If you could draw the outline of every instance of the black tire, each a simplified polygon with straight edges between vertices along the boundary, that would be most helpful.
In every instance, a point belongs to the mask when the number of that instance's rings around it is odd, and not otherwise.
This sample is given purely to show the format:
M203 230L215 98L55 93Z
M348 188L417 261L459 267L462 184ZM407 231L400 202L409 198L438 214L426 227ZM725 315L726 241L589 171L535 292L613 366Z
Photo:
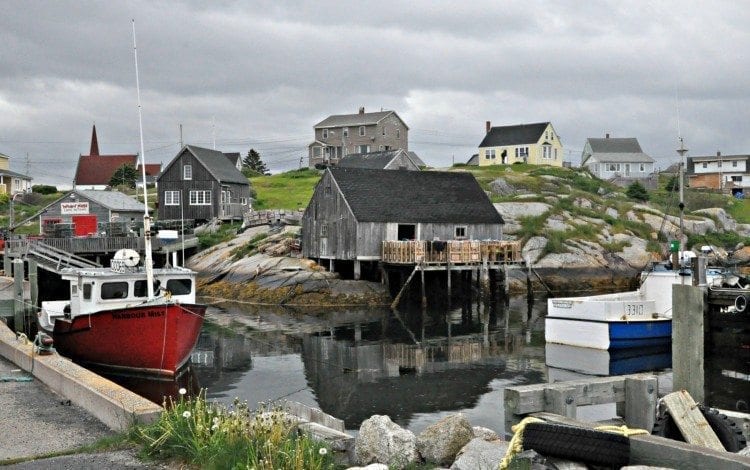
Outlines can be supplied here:
M545 456L552 456L604 466L612 466L618 468L629 464L629 439L623 435L558 424L546 423L528 423L525 428L523 434L523 449L532 449Z
M738 452L747 446L746 438L739 427L725 415L720 413L717 409L710 408L700 404L699 408L724 447L728 452ZM666 412L662 412L658 416L653 429L652 434L667 438L684 442L685 440L679 429L670 414Z

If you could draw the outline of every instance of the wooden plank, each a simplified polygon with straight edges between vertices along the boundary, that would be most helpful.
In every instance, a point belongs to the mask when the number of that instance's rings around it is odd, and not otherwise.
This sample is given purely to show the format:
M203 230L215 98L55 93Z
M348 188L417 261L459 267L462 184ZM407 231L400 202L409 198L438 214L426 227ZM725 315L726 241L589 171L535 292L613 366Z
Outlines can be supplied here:
M658 382L657 377L650 377L648 378L629 378L625 379L625 388L624 417L626 422L629 427L643 429L651 432L654 426L657 396Z
M750 457L740 455L723 451L718 451L656 436L648 435L630 436L630 465L645 465L688 470L720 469L725 470L747 470L750 466ZM531 416L558 423L588 428L594 428L597 424L585 423L561 416L549 413L535 413Z
M666 395L662 399L666 406L669 413L678 427L683 436L688 443L721 451L725 450L723 446L691 396L684 390L680 390Z
M545 399L545 410L550 412L571 418L576 418L576 391L575 387L546 389L544 393Z

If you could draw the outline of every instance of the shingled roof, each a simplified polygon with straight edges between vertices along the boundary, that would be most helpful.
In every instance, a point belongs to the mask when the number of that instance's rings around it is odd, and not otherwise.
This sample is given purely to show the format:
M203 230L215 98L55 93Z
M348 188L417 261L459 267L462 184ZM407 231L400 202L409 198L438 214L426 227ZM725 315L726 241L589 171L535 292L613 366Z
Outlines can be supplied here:
M350 154L344 157L338 164L339 167L374 169L383 169L402 153L415 165L416 169L419 169L418 164L412 160L408 152L402 149L394 149L396 150L379 151L375 152Z
M334 168L328 169L358 222L501 224L505 223L472 174L464 172L403 171L375 170L356 168Z
M99 154L98 140L95 126L92 126L92 133L90 151L90 155L80 155L79 158L74 179L74 185L108 185L115 171L123 165L127 164L136 167L138 162L138 156L134 154L102 155Z
M537 143L550 122L543 122L541 123L524 124L507 126L492 127L479 145L479 147L494 147Z
M392 110L390 111L384 111L365 113L363 112L354 114L336 115L332 115L323 120L315 125L314 128L334 128L348 126L356 127L354 126L371 125L376 124L385 118L392 114L397 116L399 120L404 121ZM408 129L408 127L404 122L404 126Z
M587 141L592 151L592 155L584 156L583 164L592 158L599 162L625 163L629 162L642 163L654 163L654 159L643 152L636 138L588 138Z
M191 145L186 145L168 165L162 172L162 175L167 173L167 169L178 160L179 155L186 151L191 153L206 169L218 182L249 184L248 179L236 168L225 154L219 151L204 148Z

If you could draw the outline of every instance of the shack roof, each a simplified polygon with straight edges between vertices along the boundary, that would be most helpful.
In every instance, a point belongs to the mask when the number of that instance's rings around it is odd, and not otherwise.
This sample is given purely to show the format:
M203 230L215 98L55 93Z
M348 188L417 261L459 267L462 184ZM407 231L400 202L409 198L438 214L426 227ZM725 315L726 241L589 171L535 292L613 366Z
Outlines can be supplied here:
M503 220L473 175L465 172L409 171L399 171L333 167L328 170L347 202L357 220L361 222L441 223L472 224L504 224Z

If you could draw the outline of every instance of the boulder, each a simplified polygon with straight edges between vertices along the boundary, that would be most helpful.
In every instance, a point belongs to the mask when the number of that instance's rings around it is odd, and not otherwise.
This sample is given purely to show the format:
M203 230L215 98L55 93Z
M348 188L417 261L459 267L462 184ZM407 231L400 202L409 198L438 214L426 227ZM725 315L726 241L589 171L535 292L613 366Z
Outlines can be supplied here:
M717 221L722 229L726 231L735 231L737 228L737 223L733 218L728 215L724 209L720 208L709 208L693 211L692 214L699 214L708 216Z
M477 426L473 426L472 429L474 433L475 438L479 438L488 441L501 440L500 436L493 430L485 427Z
M473 439L461 449L456 459L450 467L451 470L497 469L507 451L509 444L508 442L499 440L489 441L479 438Z
M615 219L616 219L619 217L619 213L616 209L609 207L605 210L606 215L607 215Z
M489 188L493 194L504 196L510 196L516 194L517 190L512 186L503 178L497 178L489 184Z
M540 202L505 202L503 203L495 203L494 205L496 209L503 217L506 221L511 220L517 220L521 217L538 216L542 215L552 207L548 204Z
M536 236L529 238L529 239L522 249L522 256L524 260L533 265L537 262L543 251L547 243L546 237Z
M426 461L439 464L449 464L454 461L456 456L461 449L474 438L474 433L470 423L462 413L457 413L446 417L426 428L417 438L417 449L421 455Z
M372 463L380 463L387 464L389 468L401 469L420 460L416 447L416 437L412 432L404 429L392 422L388 416L382 415L374 415L361 424L355 447L355 455L357 463L361 465L368 465Z
M738 250L734 251L731 256L731 262L741 264L746 264L750 263L750 247L743 247Z
M575 206L587 209L592 209L593 205L591 201L587 199L579 197L580 198L576 198L573 202Z

